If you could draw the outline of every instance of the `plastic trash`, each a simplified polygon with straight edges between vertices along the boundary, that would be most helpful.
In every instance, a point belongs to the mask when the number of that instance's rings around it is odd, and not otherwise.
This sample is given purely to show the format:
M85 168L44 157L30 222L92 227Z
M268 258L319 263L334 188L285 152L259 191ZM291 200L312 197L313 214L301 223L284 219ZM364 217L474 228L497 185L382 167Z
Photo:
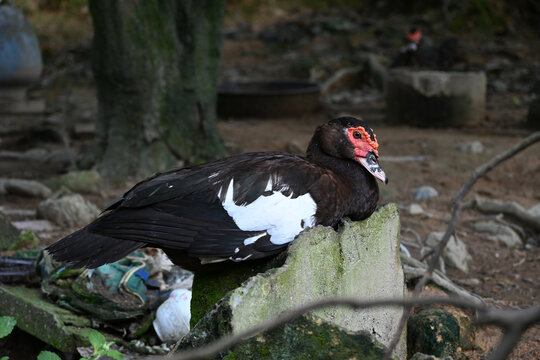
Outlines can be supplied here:
M153 323L154 328L161 341L169 343L175 343L190 331L190 317L191 319L190 306L191 298L192 294L190 290L184 289L177 289L172 292L168 299L159 306L156 314L156 318Z

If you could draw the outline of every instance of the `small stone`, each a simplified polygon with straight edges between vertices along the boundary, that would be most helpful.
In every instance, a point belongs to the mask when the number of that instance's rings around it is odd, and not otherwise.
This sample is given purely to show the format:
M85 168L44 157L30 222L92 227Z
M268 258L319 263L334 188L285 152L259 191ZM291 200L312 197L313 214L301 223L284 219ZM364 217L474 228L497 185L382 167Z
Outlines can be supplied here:
M540 217L540 203L537 204L528 209L528 211L531 215L536 217Z
M448 265L457 269L467 274L469 270L468 264L472 259L471 255L468 252L465 244L458 238L452 235L443 251L443 258ZM428 235L425 244L430 247L434 248L438 245L442 238L444 234L443 232L433 232Z
M466 153L478 154L483 152L483 144L479 141L471 141L473 142L464 143L460 145L459 146L459 150Z
M417 352L409 359L412 360L450 360L454 359L450 356L449 356L442 358L442 359L433 355L428 355L421 353Z
M468 286L477 286L481 284L481 281L477 278L468 278L470 279L465 279L457 280L460 284Z
M427 199L439 196L439 194L437 190L430 186L422 186L420 187L412 190L412 193L415 198L415 199L420 200Z
M62 227L67 227L84 226L99 216L100 211L95 205L88 201L78 194L63 194L43 201L38 205L37 212L37 216L48 220Z
M46 198L50 196L52 192L48 187L41 183L37 181L32 180L12 179L7 179L4 185L6 192L13 194L27 197L42 198Z
M510 68L514 65L513 64L509 59L500 57L496 57L498 58L493 58L488 61L485 66L486 71L491 72L499 72Z
M500 80L494 80L490 85L496 92L501 93L505 93L508 91L508 87L506 83L504 81Z
M477 232L485 234L488 234L487 238L500 244L502 244L508 247L518 247L522 245L522 241L519 235L509 226L492 221L486 222L479 222L472 225L472 228Z
M412 204L411 204L407 207L407 211L412 215L420 215L424 213L424 210L421 205L414 203Z

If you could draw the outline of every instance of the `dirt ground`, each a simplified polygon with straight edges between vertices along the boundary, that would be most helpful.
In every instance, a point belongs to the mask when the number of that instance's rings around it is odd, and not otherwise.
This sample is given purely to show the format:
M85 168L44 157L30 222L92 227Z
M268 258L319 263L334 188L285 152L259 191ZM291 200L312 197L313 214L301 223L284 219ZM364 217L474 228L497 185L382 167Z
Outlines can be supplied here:
M405 237L415 232L423 241L431 231L445 231L451 212L451 200L476 168L501 152L515 144L532 132L523 126L527 109L525 101L528 95L508 91L504 93L488 92L486 121L477 127L442 129L387 125L384 120L385 102L379 99L376 104L365 103L368 107L373 105L376 110L366 115L357 105L344 112L354 115L362 114L376 133L380 146L380 163L390 180L388 185L380 184L381 203L396 202L401 208L402 232ZM524 306L540 304L540 248L537 239L532 239L517 248L509 248L499 245L472 231L468 220L485 215L467 207L463 212L457 230L458 237L464 241L473 259L468 274L450 268L446 269L449 277L459 285L484 298L494 306ZM220 121L219 129L226 144L233 152L277 150L299 152L306 147L315 127L336 114L335 110L326 108L316 113L293 118L269 119L229 119ZM478 181L467 197L514 201L526 208L540 203L540 144L536 144L494 169ZM239 74L245 78L260 78L289 75L284 69L276 66L269 71L270 64L281 58L284 52L268 53L261 41L250 37L243 40L226 38L220 79L228 79ZM68 91L60 86L43 90L42 95L66 117L70 115L82 126L89 126L97 111L91 78L86 71L72 81ZM42 180L62 170L49 166L33 167L25 163L2 159L0 163L1 177L29 178ZM8 135L1 137L0 150L27 150L31 148L42 147L52 150L65 149L65 144L53 133L40 132L32 141L18 139L11 142ZM540 324L524 334L522 340L512 355L512 359L540 359ZM5 209L35 209L38 201L9 195L0 200L0 205ZM479 333L478 340L483 351L476 352L470 356L477 359L497 342L498 332L491 328ZM124 191L128 185L110 185L100 195L88 197L100 207ZM91 132L69 137L70 148L79 153L85 151L91 142ZM410 190L429 184L439 192L439 196L428 200L414 200ZM461 152L458 146L473 141L481 141L484 151L478 154ZM39 119L28 117L0 117L1 125L6 126L22 120L41 123L43 116L39 114ZM42 237L42 245L49 244L72 229L62 229ZM412 215L405 208L412 203L421 204L424 214ZM423 156L423 161L392 161L399 156ZM49 65L47 72L53 75L56 65ZM82 44L83 54L89 51L87 42ZM383 48L383 52L395 51L395 46ZM417 249L410 249L414 257L420 258ZM21 220L22 216L14 216L12 220ZM74 64L83 60L71 59Z

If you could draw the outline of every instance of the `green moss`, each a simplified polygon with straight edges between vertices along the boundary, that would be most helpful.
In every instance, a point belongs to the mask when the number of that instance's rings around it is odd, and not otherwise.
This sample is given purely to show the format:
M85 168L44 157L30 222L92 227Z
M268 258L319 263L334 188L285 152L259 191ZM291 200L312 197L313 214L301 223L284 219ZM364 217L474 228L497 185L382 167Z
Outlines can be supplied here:
M100 192L101 188L101 182L102 180L100 174L94 170L87 170L83 171L73 171L58 177L51 178L47 181L47 185L52 188L57 189L64 187L74 192L81 193L95 194Z
M0 315L8 315L17 317L18 321L17 326L21 329L62 351L69 352L75 352L77 346L88 346L87 334L91 321L86 318L78 316L67 310L58 307L42 298L42 295L39 289L33 289L22 287L2 286L0 289Z
M224 359L329 359L359 359L372 360L379 359L383 356L385 349L382 345L372 340L371 336L366 332L360 332L354 333L346 331L328 323L323 322L317 317L310 315L306 315L271 331L263 333L246 340L229 351Z
M9 250L17 250L25 248L36 249L39 245L39 240L37 236L30 230L25 230L21 231L17 239L9 246Z
M282 261L280 256L273 258L237 263L232 266L219 266L216 270L196 273L193 281L191 307L191 327L193 328L202 317L221 299L229 292L239 287L243 282L259 273L264 272L273 267L281 265Z
M409 357L417 352L442 357L448 356L455 357L457 349L460 344L460 327L456 318L450 313L443 309L424 309L412 315L408 323L407 329L408 337L407 341Z

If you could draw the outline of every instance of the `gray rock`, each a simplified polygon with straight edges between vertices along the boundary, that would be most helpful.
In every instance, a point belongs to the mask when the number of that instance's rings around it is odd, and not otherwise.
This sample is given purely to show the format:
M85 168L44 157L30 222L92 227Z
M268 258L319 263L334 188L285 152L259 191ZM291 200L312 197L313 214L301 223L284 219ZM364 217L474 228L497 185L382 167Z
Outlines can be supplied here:
M416 70L412 70L404 68L390 70L387 89L387 114L389 123L434 127L441 126L452 126L473 125L482 122L484 118L486 97L486 75L482 72L451 72Z
M12 244L16 242L20 234L20 232L3 213L0 212L0 251L9 249L12 245Z
M501 93L505 93L509 90L508 89L507 83L501 80L494 80L490 85L496 92Z
M41 183L37 181L32 180L12 179L7 179L4 184L5 192L13 194L27 197L42 198L46 198L50 196L53 192L48 187Z
M233 333L247 329L267 319L273 318L287 310L316 300L333 296L352 296L356 298L402 298L406 292L404 277L399 255L399 214L395 205L387 205L378 210L369 218L361 222L345 222L339 233L328 227L318 226L302 233L298 237L289 247L287 257L284 265L249 278L242 286L228 293L197 325L189 336L199 345L224 334L211 334L208 329L217 322L230 324ZM335 307L315 310L314 315L331 324L351 332L369 331L379 343L387 345L392 338L403 310L398 308L356 309L345 307ZM403 337L395 353L398 358L405 359L407 354Z
M410 215L420 215L424 213L424 210L421 205L414 203L412 204L410 204L406 209Z
M439 194L437 190L430 186L421 186L421 187L412 190L412 194L416 200L421 200L427 199L439 196Z
M451 236L443 252L443 258L448 265L457 269L467 274L469 270L468 264L472 259L471 255L468 252L465 244L455 236ZM431 232L427 237L425 242L427 246L434 248L438 245L444 234L443 232Z
M28 230L32 231L37 232L51 231L57 229L56 225L51 222L47 220L27 220L23 221L16 221L12 223L17 229L24 230Z
M522 246L522 241L519 235L510 227L506 225L492 221L487 221L483 222L478 222L473 224L472 227L476 232L486 234L488 235L487 238L500 244L502 244L508 247L517 247Z
M459 150L466 153L478 154L483 152L484 148L483 149L483 144L479 141L471 141L473 142L464 143L460 145L459 146Z
M8 180L4 178L0 178L0 195L5 195L7 192L5 188L5 184L7 181Z
M488 61L485 66L486 71L491 72L499 72L503 70L511 68L513 64L509 59L505 58L497 57L498 58L493 58Z
M409 359L412 360L452 360L454 359L450 356L447 356L443 358L442 359L433 355L428 355L421 353L416 353Z
M463 279L457 280L458 283L462 285L471 286L477 286L481 284L481 281L477 278L472 278L468 279Z
M540 217L540 203L537 204L528 209L528 211L531 215L536 217Z
M63 186L76 193L96 194L100 192L101 188L102 179L99 173L94 170L89 170L87 171L72 171L55 178L49 180L49 185L54 188L59 188Z
M84 226L93 220L99 215L100 211L95 205L88 201L78 194L61 194L41 202L38 206L37 211L37 215L39 218L43 218L63 227L67 227Z

